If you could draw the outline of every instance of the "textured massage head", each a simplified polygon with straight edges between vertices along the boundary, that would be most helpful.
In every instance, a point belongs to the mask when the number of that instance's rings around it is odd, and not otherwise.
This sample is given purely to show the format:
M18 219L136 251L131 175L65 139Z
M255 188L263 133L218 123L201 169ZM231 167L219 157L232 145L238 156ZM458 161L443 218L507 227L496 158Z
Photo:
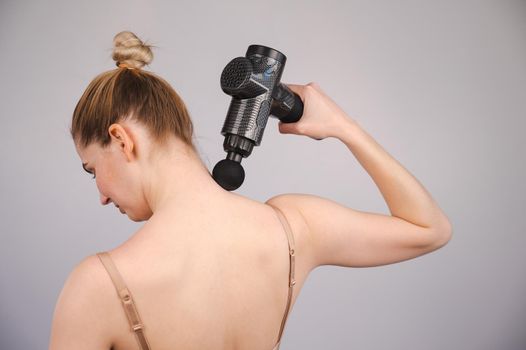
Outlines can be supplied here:
M303 104L299 96L294 93L284 84L280 83L281 76L286 62L286 56L274 49L260 45L249 45L245 57L237 57L230 61L223 70L220 81L222 90L232 97L225 121L221 133L225 137L223 147L227 154L226 158L217 163L213 170L212 175L216 182L229 191L239 188L244 181L245 173L240 163L242 159L250 155L254 146L260 145L268 118L272 115L284 123L290 123L297 122L303 114Z

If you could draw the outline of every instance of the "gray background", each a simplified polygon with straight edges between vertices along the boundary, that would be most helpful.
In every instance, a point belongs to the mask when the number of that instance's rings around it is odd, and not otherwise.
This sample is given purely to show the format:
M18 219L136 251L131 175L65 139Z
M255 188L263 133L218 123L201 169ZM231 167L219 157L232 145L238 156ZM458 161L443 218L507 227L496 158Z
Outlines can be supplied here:
M186 102L196 126L196 139L204 161L211 171L216 162L225 157L220 132L230 99L219 87L221 70L232 58L244 55L248 45L256 43L276 48L286 54L288 59L282 82L304 84L314 80L427 188L452 221L454 234L448 245L436 252L397 264L364 269L323 266L313 271L290 315L282 342L282 349L463 349L526 350L526 276L525 167L526 1L332 1L306 2L276 1L184 2L138 1L2 1L0 7L0 243L0 349L44 349L48 344L52 314L59 293L71 269L86 256L117 246L141 227L110 207L101 206L94 181L83 170L67 131L72 112L85 87L97 74L115 67L111 57L113 35L122 30L132 30L142 39L157 46L150 68L170 82ZM334 138L318 141L303 136L279 134L276 118L269 119L262 144L243 163L247 176L238 193L260 201L282 192L314 193L360 210L390 213L377 187L344 144Z

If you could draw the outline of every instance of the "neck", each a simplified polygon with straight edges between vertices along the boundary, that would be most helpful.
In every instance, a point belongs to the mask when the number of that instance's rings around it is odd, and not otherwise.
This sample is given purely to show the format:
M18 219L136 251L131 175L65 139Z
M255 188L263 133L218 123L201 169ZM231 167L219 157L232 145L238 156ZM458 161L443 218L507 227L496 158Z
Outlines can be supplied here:
M217 184L197 154L190 148L185 145L178 150L185 149L173 155L157 157L148 167L150 171L144 196L152 211L152 216L157 217L167 215L180 218L198 212L214 212L218 205L223 205L227 199L232 198L232 194Z

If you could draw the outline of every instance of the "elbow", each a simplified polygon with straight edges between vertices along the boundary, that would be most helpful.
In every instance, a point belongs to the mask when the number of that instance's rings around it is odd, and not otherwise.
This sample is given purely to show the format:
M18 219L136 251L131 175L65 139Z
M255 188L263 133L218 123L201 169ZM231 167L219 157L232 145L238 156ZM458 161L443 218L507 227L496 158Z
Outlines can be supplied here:
M451 224L447 219L440 227L435 230L435 241L436 249L440 248L444 246L451 240L452 236L452 226Z

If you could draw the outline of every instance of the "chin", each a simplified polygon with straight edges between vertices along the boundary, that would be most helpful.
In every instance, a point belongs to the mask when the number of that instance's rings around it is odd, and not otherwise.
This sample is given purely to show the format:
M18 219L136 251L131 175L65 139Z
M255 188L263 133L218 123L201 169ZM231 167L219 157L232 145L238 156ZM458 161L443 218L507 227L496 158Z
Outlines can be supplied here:
M130 220L134 221L135 222L142 222L148 220L152 215L152 213L141 213L141 215L134 215L131 213L126 212L126 213Z

